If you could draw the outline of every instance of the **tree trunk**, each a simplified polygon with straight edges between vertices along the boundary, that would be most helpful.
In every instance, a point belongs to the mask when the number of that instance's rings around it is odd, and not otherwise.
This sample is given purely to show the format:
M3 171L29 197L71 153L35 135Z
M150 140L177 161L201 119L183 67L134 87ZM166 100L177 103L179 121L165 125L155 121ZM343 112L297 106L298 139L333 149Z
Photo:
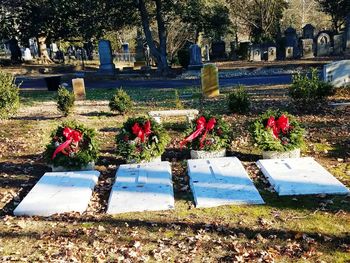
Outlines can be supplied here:
M42 35L38 36L38 43L39 49L40 61L44 64L49 64L53 63L53 62L50 57L47 50L46 41L46 36Z
M147 43L150 49L152 56L156 59L158 67L158 71L163 75L167 75L169 73L169 69L167 60L166 43L166 33L165 24L162 15L161 8L161 0L156 0L156 15L158 27L158 33L160 44L159 48L156 47L150 28L149 15L147 10L145 4L144 0L137 0L137 4L140 14L143 28L146 38Z

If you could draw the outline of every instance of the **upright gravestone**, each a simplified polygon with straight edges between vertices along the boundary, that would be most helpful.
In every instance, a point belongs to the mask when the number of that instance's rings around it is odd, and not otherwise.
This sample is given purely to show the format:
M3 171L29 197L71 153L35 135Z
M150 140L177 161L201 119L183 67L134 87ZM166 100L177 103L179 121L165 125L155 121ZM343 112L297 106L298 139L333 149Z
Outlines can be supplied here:
M35 38L30 38L29 41L29 48L33 57L35 57L35 58L39 56L38 46L37 39Z
M219 41L217 42L213 42L212 45L212 58L217 59L222 59L226 58L226 45L224 41Z
M350 60L343 60L339 61L336 61L332 63L325 65L323 70L324 80L331 83L334 87L340 87L345 86L350 84Z
M286 47L285 48L285 58L288 59L293 59L294 49L293 47L288 46Z
M84 100L86 97L85 86L84 79L82 78L75 78L77 79L72 79L72 84L74 93L77 100Z
M331 53L331 40L330 35L326 32L320 32L318 36L317 37L317 42L316 40L317 46L317 56L329 56Z
M112 52L111 45L110 41L106 40L100 40L99 43L98 48L99 46L99 53L100 65L99 70L101 73L110 74L114 74L115 72L115 66L113 62Z
M334 35L333 38L333 54L336 55L342 55L343 53L343 47L344 39L342 34L338 34L340 35Z
M259 45L252 45L251 47L250 45L249 52L249 60L254 62L258 62L261 61L261 55L262 57L261 50L261 49Z
M209 45L206 44L205 47L205 61L208 62L210 61L210 56Z
M313 39L301 39L302 53L302 57L303 59L312 58L314 57L313 46Z
M277 51L276 47L268 47L268 49L267 60L271 62L272 61L276 61L277 59Z
M201 72L201 81L203 93L205 97L214 97L220 95L219 88L219 84L218 69L215 64L205 64Z
M314 37L315 27L310 24L308 24L303 27L303 39L314 39Z
M345 48L347 52L350 52L350 14L348 14L348 16L346 18L346 23L345 40Z
M198 69L202 68L203 65L202 60L201 48L196 44L192 44L189 48L190 58L190 63L188 67L190 69Z
M289 53L289 57L286 57L287 59L294 58L298 57L299 53L298 46L298 39L297 34L295 29L291 27L290 27L285 30L285 37L286 43L285 47L287 48L291 48L289 47L293 48L288 50L291 51L292 51L291 58L290 55Z
M26 61L31 61L33 58L31 52L29 48L27 48L24 50L24 54L23 59Z

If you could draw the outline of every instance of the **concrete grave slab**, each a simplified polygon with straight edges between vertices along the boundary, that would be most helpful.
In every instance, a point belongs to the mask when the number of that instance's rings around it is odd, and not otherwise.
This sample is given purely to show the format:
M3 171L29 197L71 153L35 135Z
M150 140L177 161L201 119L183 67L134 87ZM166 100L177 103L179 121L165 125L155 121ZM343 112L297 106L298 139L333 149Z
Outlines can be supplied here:
M324 76L324 80L329 82L336 87L340 87L345 86L350 84L350 60L342 60L340 61L336 61L331 63L324 66L323 70Z
M277 159L270 159L260 160L256 163L262 172L267 178L278 194L282 196L289 195L299 195L322 194L349 194L350 192L345 186L311 157L307 157L303 158Z
M109 200L107 212L109 214L116 214L130 212L153 211L173 209L174 207L174 197L171 170L171 166L169 162L152 162L149 163L121 165L116 174L116 180L113 186Z
M190 186L192 190L196 206L197 207L212 207L224 205L241 204L264 204L264 202L238 158L234 157L225 157L223 158L202 159L188 160L188 171L190 179Z
M87 208L94 188L97 182L100 173L97 171L78 171L74 172L59 172L45 173L44 175L37 183L17 207L14 211L14 215L19 216L25 215L32 216L49 216L57 213L76 212L83 213Z

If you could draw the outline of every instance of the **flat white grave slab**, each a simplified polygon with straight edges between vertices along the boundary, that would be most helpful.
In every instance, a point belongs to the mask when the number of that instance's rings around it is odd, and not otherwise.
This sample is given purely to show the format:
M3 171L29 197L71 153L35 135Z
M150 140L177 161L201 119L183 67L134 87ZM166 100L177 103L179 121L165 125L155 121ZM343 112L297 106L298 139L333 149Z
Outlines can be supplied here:
M171 166L169 162L149 162L151 163L121 165L116 174L116 180L113 186L109 200L107 212L109 214L114 214L130 212L153 211L173 209L174 207L174 197L171 170Z
M222 158L202 159L188 160L188 171L190 179L190 186L192 190L196 206L197 207L212 207L224 205L239 204L264 204L264 202L256 188L238 158L234 157L226 157Z
M303 158L277 159L270 159L260 160L256 163L279 195L299 195L322 194L348 194L350 191L339 181L311 157L307 157Z
M16 208L14 211L14 215L19 216L23 215L34 216L49 216L57 213L76 212L83 213L87 208L94 188L98 180L100 173L97 171L77 171L73 172L57 172L45 173L42 177L22 201Z

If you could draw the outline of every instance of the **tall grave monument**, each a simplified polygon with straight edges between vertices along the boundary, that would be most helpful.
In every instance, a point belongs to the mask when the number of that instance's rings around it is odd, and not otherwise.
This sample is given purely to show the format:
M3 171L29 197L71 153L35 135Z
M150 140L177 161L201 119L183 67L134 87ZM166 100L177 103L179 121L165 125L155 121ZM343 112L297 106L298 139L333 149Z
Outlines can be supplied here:
M99 51L99 55L100 63L99 70L101 73L108 74L114 74L115 72L115 66L113 62L112 52L111 45L110 41L106 40L100 40L98 45Z
M193 44L189 47L190 59L190 63L188 67L190 69L198 69L202 68L203 65L202 60L202 56L201 49L197 44Z

